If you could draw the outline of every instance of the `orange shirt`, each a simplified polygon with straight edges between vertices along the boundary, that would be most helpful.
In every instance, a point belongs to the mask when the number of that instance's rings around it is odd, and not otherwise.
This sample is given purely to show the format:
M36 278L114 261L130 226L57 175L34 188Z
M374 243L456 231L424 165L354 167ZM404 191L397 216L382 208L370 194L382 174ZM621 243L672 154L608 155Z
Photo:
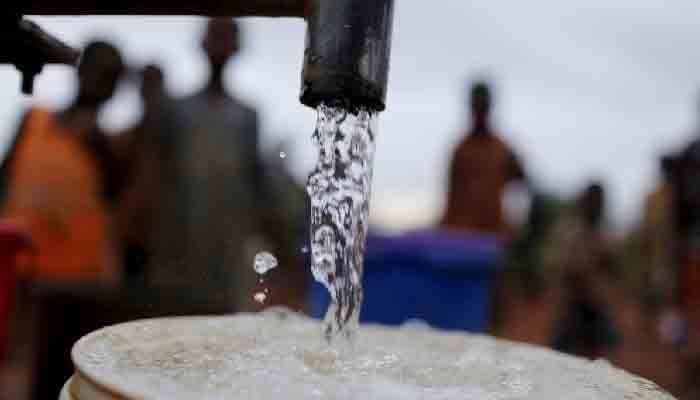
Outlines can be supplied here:
M20 270L19 274L34 278L64 280L100 280L114 278L117 270L117 261L115 247L111 237L108 207L103 194L103 177L98 159L90 149L75 133L60 125L50 112L40 109L33 109L29 113L13 153L7 174L7 196L2 212L3 216L20 224L30 232L36 248L30 270Z

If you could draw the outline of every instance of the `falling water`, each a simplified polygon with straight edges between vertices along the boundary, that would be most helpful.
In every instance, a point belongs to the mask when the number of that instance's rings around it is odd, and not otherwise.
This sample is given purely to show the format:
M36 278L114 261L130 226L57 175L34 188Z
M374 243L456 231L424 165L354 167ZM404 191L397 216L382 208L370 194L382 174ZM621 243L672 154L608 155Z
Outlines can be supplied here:
M269 271L277 267L278 266L278 262L274 255L265 251L257 253L254 259L254 271L259 275L257 285L259 289L253 294L253 299L260 304L265 304L269 294L269 288L264 286L265 282L264 276Z
M317 163L308 180L307 191L311 200L311 266L314 278L329 290L331 302L324 321L324 336L329 341L341 334L350 340L357 328L362 299L362 289L361 282L365 244L368 222L375 131L374 127L375 113L362 109L353 113L343 108L322 104L317 109L318 117L313 139L318 155Z

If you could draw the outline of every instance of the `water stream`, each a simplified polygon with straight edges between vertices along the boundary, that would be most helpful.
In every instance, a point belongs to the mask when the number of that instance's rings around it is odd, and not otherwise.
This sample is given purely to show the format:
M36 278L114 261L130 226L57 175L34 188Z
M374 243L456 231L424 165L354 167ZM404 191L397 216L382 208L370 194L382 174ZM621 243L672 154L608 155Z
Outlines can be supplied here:
M361 109L356 112L351 112L339 107L322 104L317 109L317 125L312 137L317 153L317 163L308 180L307 189L311 202L311 222L310 231L311 253L311 268L315 279L327 288L332 299L323 324L324 337L330 342L339 335L351 340L357 328L362 301L362 288L361 283L365 245L368 224L375 134L375 113Z

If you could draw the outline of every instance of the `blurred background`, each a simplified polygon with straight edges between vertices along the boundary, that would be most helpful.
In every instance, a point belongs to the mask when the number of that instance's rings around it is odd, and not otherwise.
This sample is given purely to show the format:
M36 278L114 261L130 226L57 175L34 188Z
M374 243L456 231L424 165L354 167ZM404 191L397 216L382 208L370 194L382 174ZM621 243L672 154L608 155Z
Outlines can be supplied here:
M571 194L592 175L605 176L611 192L611 210L616 222L629 225L636 219L642 198L656 173L654 158L664 151L681 145L695 130L699 78L694 74L700 58L691 51L699 8L690 1L669 7L660 1L618 2L614 6L602 1L557 5L538 3L516 7L506 2L462 2L445 0L438 8L415 4L397 5L396 10L388 100L391 105L382 115L376 159L373 212L378 220L401 226L408 223L394 220L419 218L416 224L428 222L441 212L448 154L464 121L466 79L482 77L493 78L498 94L497 123L509 140L516 145L542 184L560 193ZM227 84L260 110L264 144L270 146L281 138L288 139L296 177L304 178L312 163L308 138L314 127L313 113L298 104L299 68L303 47L304 21L247 19L242 22L246 36L241 55L230 68L236 72L227 75ZM108 38L119 45L130 63L159 62L167 74L167 87L176 95L186 95L204 84L206 68L197 45L200 27L196 18L170 18L94 17L90 18L36 18L47 30L77 46L93 38ZM43 104L64 105L72 92L71 70L58 67L48 69L38 77L35 99ZM104 123L111 129L127 126L138 118L140 107L134 89L125 89L104 112ZM23 96L8 89L2 93L2 131L7 139L20 113ZM1 76L3 87L19 86L19 77L7 66ZM385 197L393 206L383 206Z
M689 1L672 4L659 0L571 3L442 0L439 5L405 1L396 5L387 110L379 116L366 270L364 320L398 324L418 319L440 328L482 332L543 345L587 357L602 357L652 380L683 399L700 399L700 347L695 303L700 302L700 202L696 193L700 178L700 55L695 51L700 5ZM19 94L20 76L12 66L0 66L0 141L3 155L3 233L18 242L4 250L16 283L8 313L4 357L0 357L0 399L51 398L72 368L66 354L76 337L102 325L143 316L248 311L279 303L320 316L327 302L324 291L312 284L308 271L306 178L316 159L310 137L315 127L316 113L297 102L305 25L301 20L244 19L235 25L185 17L33 17L34 22L77 48L99 40L91 71L49 66L37 77L34 97ZM90 225L67 216L62 203L97 202L94 228L112 248L73 269L54 266L70 259L72 251L43 231ZM277 256L280 266L262 284L252 270L254 255L267 249ZM42 134L75 131L97 162L67 162L84 157L79 145L41 141ZM83 169L96 173L107 194L61 194L82 187ZM383 295L395 296L414 293L419 300L398 310L381 307ZM96 237L82 228L71 234L78 253L87 246L79 237ZM97 94L88 86L110 87L108 72L115 74L116 91ZM252 299L256 289L272 293L262 305ZM49 176L62 170L76 179L59 182ZM46 255L42 251L63 246L65 252ZM14 258L14 247L34 249ZM35 217L50 208L51 217ZM38 205L37 196L54 206Z

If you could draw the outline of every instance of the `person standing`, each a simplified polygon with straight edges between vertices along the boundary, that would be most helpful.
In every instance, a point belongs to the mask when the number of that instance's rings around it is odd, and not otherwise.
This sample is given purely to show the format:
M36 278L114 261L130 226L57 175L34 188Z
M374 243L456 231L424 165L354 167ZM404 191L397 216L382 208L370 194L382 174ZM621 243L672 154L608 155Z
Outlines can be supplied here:
M563 305L554 331L553 346L557 350L589 358L597 358L609 355L621 344L622 338L612 314L611 299L613 283L614 262L611 242L604 229L605 190L601 183L593 182L586 187L578 198L572 214L563 218L552 233L550 256L550 261L555 264L551 273L558 274L562 281L563 293Z
M118 50L110 44L98 41L87 45L77 72L78 82L77 96L68 108L57 113L35 106L27 112L2 167L4 191L1 213L3 217L24 227L33 239L35 254L32 263L18 273L22 278L60 281L113 281L118 278L120 266L118 247L112 231L112 205L120 187L120 172L107 139L97 124L98 113L101 107L112 95L124 68L122 58Z
M677 254L678 245L675 215L676 209L676 161L674 156L667 155L661 158L660 165L661 179L652 191L646 196L641 230L644 256L648 263L648 268L646 272L644 282L653 303L663 308L675 306L673 297L676 292L678 255Z
M182 127L177 131L176 160L177 166L173 183L162 195L164 202L175 202L180 206L170 207L172 216L160 216L164 224L178 221L168 235L171 239L157 251L149 268L152 279L162 283L182 284L203 291L222 295L232 311L249 309L253 306L251 298L257 277L252 267L254 252L262 250L255 239L260 234L265 200L261 197L264 174L258 146L259 139L257 111L229 93L225 86L224 77L225 67L238 52L240 45L238 24L231 19L212 19L207 23L202 40L202 47L210 68L210 76L204 88L197 93L177 102L182 112Z
M524 169L513 150L500 138L491 125L491 113L492 99L490 87L485 82L476 82L470 89L471 126L465 137L459 144L454 152L449 171L447 206L441 225L445 228L480 233L493 234L505 237L509 236L510 230L505 221L502 205L502 201L506 185L511 182L525 179Z
M168 232L178 232L177 225L180 221L170 221L170 226L165 226L164 218L172 217L171 206L179 205L177 193L169 189L179 169L175 159L176 143L176 133L179 128L181 109L166 91L163 71L157 65L147 65L141 72L141 83L140 92L144 108L143 118L134 127L114 137L113 144L124 171L125 188L119 196L116 216L117 230L122 243L125 268L125 277L130 280L144 279L147 273L146 268L154 252L172 242Z

